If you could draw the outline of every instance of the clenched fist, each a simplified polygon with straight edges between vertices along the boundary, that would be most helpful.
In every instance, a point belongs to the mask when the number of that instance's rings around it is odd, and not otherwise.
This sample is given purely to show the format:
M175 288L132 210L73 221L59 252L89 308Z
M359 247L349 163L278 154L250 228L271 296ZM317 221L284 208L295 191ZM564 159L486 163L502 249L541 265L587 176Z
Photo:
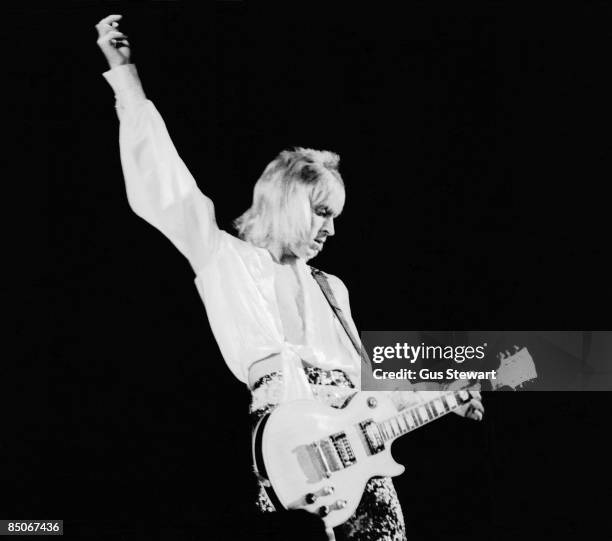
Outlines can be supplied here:
M107 16L94 26L98 32L97 44L107 59L110 68L129 63L131 54L129 42L127 40L127 36L118 30L119 23L118 22L123 16L117 14Z

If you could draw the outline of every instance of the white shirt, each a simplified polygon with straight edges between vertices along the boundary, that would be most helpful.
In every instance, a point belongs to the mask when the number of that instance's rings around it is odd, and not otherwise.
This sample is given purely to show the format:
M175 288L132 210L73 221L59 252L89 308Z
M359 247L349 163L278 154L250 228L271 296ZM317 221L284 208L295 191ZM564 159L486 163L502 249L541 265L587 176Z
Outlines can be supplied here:
M303 260L297 262L298 279L304 292L304 344L289 343L284 335L275 284L281 266L275 262L268 251L241 240L216 227L213 202L202 194L194 179L176 151L163 120L153 103L145 97L134 63L107 70L103 75L115 92L117 114L120 121L119 141L121 161L129 203L133 211L167 236L189 261L196 274L195 284L205 306L211 328L228 367L241 382L247 384L249 367L253 363L272 354L281 354L284 386L282 401L313 396L305 375L302 362L325 369L340 369L345 371L356 387L360 387L360 358ZM350 315L348 291L340 279L328 274L332 289L355 335L357 331Z

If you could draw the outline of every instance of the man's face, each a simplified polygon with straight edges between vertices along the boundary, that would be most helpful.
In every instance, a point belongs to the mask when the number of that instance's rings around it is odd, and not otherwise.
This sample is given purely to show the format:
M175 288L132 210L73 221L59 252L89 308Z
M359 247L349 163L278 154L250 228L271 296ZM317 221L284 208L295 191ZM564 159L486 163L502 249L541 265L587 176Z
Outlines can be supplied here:
M321 252L327 240L327 238L335 234L334 219L341 213L344 203L344 188L333 179L333 189L329 191L326 197L312 203L310 209L310 225L308 234L306 240L292 247L292 252L298 257L308 260L313 258Z
M337 215L327 204L323 203L312 207L311 226L307 240L297 247L298 256L308 260L316 256L323 248L328 237L335 235L334 223L334 219Z

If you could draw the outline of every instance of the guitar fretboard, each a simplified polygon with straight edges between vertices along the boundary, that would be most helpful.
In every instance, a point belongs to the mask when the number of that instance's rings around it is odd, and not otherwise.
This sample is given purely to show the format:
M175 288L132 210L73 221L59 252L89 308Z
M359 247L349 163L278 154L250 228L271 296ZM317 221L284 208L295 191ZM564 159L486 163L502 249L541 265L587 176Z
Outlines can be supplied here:
M385 442L412 431L453 411L470 400L470 394L466 391L461 390L459 391L447 391L442 393L432 392L435 396L429 400L401 411L393 417L384 421L378 423L378 428L382 437Z

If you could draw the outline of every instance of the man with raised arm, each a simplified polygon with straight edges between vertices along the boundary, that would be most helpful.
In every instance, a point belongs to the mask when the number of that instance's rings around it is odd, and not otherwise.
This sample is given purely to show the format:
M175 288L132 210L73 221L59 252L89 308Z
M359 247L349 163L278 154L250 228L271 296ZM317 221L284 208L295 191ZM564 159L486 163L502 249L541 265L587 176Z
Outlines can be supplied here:
M335 316L325 295L306 262L320 252L334 232L334 221L342 211L345 200L344 184L338 169L339 157L332 152L301 148L283 151L266 167L254 188L252 206L235 221L238 237L217 228L212 201L203 194L177 152L161 117L153 103L146 97L131 57L130 44L118 27L122 15L110 15L97 23L98 43L111 68L102 74L115 92L117 114L120 121L120 155L129 203L133 211L167 236L187 259L194 270L196 286L204 303L211 327L226 364L239 381L248 386L252 392L251 415L254 422L283 402L304 398L321 401L333 407L342 407L360 387L360 356L347 332ZM358 509L348 521L334 529L339 538L354 540L402 540L406 538L402 511L390 478L376 477L369 481ZM351 318L348 292L341 280L333 275L324 275L354 337L359 335ZM461 414L480 420L484 411L477 392ZM274 507L261 484L258 505L262 511L273 511Z

